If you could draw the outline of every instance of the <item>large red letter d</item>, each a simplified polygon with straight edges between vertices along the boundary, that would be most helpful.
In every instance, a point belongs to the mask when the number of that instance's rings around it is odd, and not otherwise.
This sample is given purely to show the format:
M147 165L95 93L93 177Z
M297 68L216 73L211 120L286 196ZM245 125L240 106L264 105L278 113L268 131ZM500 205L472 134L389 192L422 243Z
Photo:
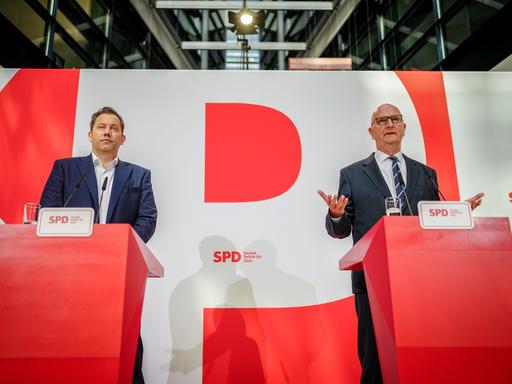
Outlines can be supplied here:
M264 106L234 103L206 103L205 165L205 202L245 202L258 201L273 198L287 191L295 182L299 174L301 163L301 145L297 130L291 120L281 112Z

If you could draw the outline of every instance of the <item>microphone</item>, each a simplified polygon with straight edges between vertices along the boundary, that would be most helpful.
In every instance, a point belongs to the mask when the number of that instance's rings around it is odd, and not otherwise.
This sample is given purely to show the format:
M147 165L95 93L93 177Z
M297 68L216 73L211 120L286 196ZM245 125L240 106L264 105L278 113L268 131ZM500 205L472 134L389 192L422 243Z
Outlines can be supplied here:
M63 206L63 208L67 207L68 204L76 191L80 188L81 184L85 178L87 174L83 174L78 181L72 191L69 195L65 202Z
M398 172L398 176L399 182L402 186L404 190L405 199L407 204L410 215L413 216L407 194L405 183L402 176L401 172Z
M438 197L440 195L443 201L446 201L446 199L439 188L432 175L431 175L425 170L423 166L419 167L421 168L427 177L433 185L434 186L437 193L438 193Z
M99 219L103 197L105 191L107 187L108 179L106 176L101 187L101 194L98 209L96 216L95 223L98 223L99 225Z

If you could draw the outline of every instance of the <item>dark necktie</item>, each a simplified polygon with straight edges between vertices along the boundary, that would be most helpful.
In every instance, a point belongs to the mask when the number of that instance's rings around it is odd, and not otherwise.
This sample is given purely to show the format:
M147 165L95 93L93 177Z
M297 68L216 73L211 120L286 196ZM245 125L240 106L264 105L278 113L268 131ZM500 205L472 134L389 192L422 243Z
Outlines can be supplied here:
M402 211L405 206L405 191L404 187L400 182L399 174L401 174L400 168L399 167L397 158L395 156L391 156L388 158L392 160L392 168L393 180L395 188L396 196L400 199Z

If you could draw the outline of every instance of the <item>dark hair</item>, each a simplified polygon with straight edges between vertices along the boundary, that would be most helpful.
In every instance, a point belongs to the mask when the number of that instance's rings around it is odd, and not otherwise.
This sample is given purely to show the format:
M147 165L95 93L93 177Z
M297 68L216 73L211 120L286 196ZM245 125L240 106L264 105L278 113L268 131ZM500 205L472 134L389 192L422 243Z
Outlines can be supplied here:
M92 130L95 122L98 117L102 114L110 114L114 115L120 120L122 133L124 133L124 123L123 119L119 113L113 108L109 106L104 106L94 113L93 113L91 117L90 128L91 132Z

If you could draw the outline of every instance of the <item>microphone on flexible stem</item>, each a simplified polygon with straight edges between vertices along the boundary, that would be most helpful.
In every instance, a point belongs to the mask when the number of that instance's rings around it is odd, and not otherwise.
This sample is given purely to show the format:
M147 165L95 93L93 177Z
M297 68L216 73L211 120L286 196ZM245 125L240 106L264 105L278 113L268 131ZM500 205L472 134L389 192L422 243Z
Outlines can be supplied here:
M408 209L411 216L413 216L409 201L407 196L405 183L403 179L401 172L398 172L398 176L399 182L402 186L404 190L403 194L404 193Z
M83 174L78 181L72 191L69 195L64 204L63 207L64 209L68 205L75 192L80 188L81 184L85 178L87 174Z
M97 213L96 212L96 216L95 223L99 223L99 219L103 197L105 191L107 187L108 177L105 177L101 189L101 193L100 200Z
M420 167L423 171L427 177L433 185L435 189L438 194L438 196L440 195L443 201L446 201L446 199L439 188L432 175L429 174L424 168L425 167Z

